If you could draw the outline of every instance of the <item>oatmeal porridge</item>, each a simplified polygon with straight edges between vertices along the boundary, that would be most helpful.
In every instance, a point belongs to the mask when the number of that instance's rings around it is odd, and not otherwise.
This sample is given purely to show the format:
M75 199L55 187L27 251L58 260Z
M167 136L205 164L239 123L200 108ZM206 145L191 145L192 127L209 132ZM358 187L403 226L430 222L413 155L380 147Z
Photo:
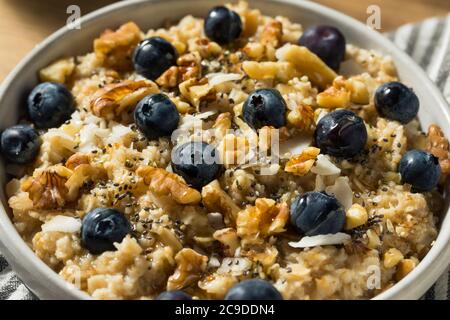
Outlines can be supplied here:
M336 27L324 25L307 28L282 16L269 17L241 2L213 8L204 19L188 15L176 23L144 32L133 21L103 32L93 42L93 51L81 56L65 57L39 70L40 83L31 91L26 105L28 116L2 133L1 145L11 179L6 188L14 225L35 254L67 281L98 299L369 299L392 286L415 268L431 247L438 233L437 224L443 204L442 188L450 169L449 144L437 124L422 129L416 117L420 103L413 90L399 80L391 57L346 43L345 36Z

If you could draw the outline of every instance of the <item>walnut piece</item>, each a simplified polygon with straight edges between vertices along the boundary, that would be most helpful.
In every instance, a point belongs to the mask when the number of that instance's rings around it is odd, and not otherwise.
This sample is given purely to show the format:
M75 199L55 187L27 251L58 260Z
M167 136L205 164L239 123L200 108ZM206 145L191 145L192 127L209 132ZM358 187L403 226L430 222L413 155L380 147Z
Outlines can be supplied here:
M94 51L97 57L102 61L104 66L121 71L131 70L132 68L131 56L135 47L141 39L139 27L133 22L124 23L118 30L114 31L108 29L103 32L100 37L94 40Z
M443 179L449 174L450 170L449 140L445 137L443 132L441 128L437 125L432 124L428 130L427 140L427 144L426 149L435 156L439 158L439 161L441 168Z
M216 179L210 183L202 188L202 201L204 205L209 212L218 212L223 214L224 216L225 223L228 224L235 221L237 216L240 209L233 201L231 197L221 188L219 183Z
M149 185L150 190L157 195L170 195L177 203L185 205L186 204L196 204L200 202L201 198L200 192L194 189L189 187L181 177L173 173L167 171L163 169L149 166L145 166L137 168L137 174L143 178L145 184Z
M239 238L238 238L236 230L232 228L226 228L215 231L213 235L214 239L218 240L223 246L225 255L230 256L234 256L236 250L239 246L240 245Z
M99 166L95 166L88 163L82 163L74 167L72 175L68 179L65 184L68 191L67 196L68 201L74 201L78 197L79 191L87 181L95 182L99 180L104 180L107 178L107 174L104 168Z
M24 181L21 187L22 191L28 192L30 198L33 202L34 209L54 209L63 207L67 200L68 190L65 184L73 172L61 165L57 165L44 169L39 169L35 170L32 177L30 177Z
M337 76L337 74L323 62L320 58L305 47L294 45L287 45L277 50L277 55L280 60L291 62L300 73L306 75L313 84L323 89L330 85Z
M90 162L90 158L88 154L80 153L76 153L68 158L65 164L65 165L68 169L73 170L80 165L85 164L89 164Z
M274 200L265 198L260 198L255 200L255 206L249 206L238 214L237 221L236 219L237 233L241 238L243 244L259 244L263 243L263 238L269 236L286 231L285 230L285 226L289 216L289 209L287 203L276 203Z
M176 87L180 83L187 80L192 79L196 79L199 77L201 69L200 63L202 58L198 52L191 52L180 56L177 60L177 66L172 66L161 75L156 81L157 84L164 88L168 88L168 89Z
M156 93L160 91L154 82L147 80L134 81L130 80L125 80L118 83L107 84L102 88L98 89L93 95L90 102L92 112L97 116L105 118L109 120L113 119L120 115L122 112L127 111L135 106L137 102L150 93Z
M204 256L189 248L184 248L176 254L175 259L177 266L174 273L169 278L167 284L167 290L179 290L188 286L192 284L200 278L202 274L206 269L208 258Z
M320 152L320 149L313 147L307 147L300 153L302 154L292 156L286 164L285 171L301 176L306 175L310 170L314 164L316 159Z
M278 21L274 20L272 20L264 26L264 28L262 32L260 42L264 45L270 45L276 48L280 46L282 41L283 32L282 23Z
M289 124L299 129L306 131L310 130L312 125L314 122L314 111L312 107L308 105L302 104L297 104L297 106L291 110L290 108L287 112L287 120Z
M351 93L344 88L338 88L334 86L331 86L317 95L317 103L319 107L330 109L341 108L346 108L350 102Z

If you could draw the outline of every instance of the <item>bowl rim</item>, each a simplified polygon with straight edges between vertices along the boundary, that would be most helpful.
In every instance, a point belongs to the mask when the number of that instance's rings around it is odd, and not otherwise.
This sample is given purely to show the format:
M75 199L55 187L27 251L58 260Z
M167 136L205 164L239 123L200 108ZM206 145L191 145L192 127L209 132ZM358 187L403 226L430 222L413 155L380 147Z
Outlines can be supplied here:
M0 248L20 278L24 279L24 284L29 286L33 292L39 294L38 286L42 286L45 279L51 281L50 286L55 289L61 290L73 298L82 299L93 299L86 293L78 289L73 285L67 282L41 260L37 256L19 235L3 205L0 205ZM421 296L437 279L447 267L450 262L450 233L439 232L437 239L431 249L414 270L390 288L372 298L373 300L394 299L415 299ZM421 68L408 55L398 48L389 40L379 33L373 30L361 22L338 11L310 1L286 0L259 0L259 2L268 2L294 6L300 10L305 9L314 11L325 17L332 16L342 24L354 28L364 28L369 37L408 63L410 67L417 75L419 83L426 86L427 91L437 99L440 103L438 107L447 123L450 123L450 114L448 105L442 94ZM71 30L65 25L47 37L26 54L3 81L0 87L0 105L5 93L21 70L26 67L36 54L44 50L49 45L67 35ZM80 18L81 24L92 22L101 17L124 8L146 2L153 3L162 3L179 2L179 0L130 0L114 3L100 8L85 15ZM28 264L25 268L14 260L17 255L27 260ZM450 227L449 208L441 227L445 224ZM32 281L36 276L42 277L40 282ZM250 0L247 2L256 2L256 0ZM27 283L26 279L32 282Z

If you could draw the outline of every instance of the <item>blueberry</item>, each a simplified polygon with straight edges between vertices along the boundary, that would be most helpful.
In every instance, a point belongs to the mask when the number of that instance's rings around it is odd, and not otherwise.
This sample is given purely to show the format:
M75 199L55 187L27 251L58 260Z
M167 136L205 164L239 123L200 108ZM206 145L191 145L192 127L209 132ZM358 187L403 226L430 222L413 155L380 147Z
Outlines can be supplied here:
M430 191L437 186L441 174L441 170L438 158L430 153L420 150L412 150L404 154L399 165L399 171L403 182L412 185L412 191L417 192L425 192Z
M125 236L131 232L131 226L128 220L123 213L113 208L96 208L87 213L82 222L81 233L81 238L83 247L93 254L99 254L107 251L111 251L116 249L114 245L115 242L121 242Z
M223 6L218 6L211 9L205 19L204 26L204 31L207 37L212 40L220 44L227 44L231 42L239 37L242 31L242 23L240 18L237 13Z
M337 71L345 56L346 46L346 40L342 33L335 27L324 25L319 25L308 28L302 35L299 40L299 44L308 48L312 52L318 56L331 68Z
M338 157L350 158L360 153L363 149L367 141L367 131L363 120L353 112L348 110L337 110L324 116L318 123L314 135L315 143L321 150L321 152L327 154Z
M386 83L378 87L375 93L374 103L378 112L381 116L389 119L398 121L403 124L410 122L417 115L419 108L419 100L415 93L409 88L399 82L393 82Z
M218 177L222 170L222 167L219 163L218 155L214 147L204 142L188 142L176 148L173 152L171 165L174 172L184 178L187 183L196 189L200 189L207 184Z
M278 91L274 89L259 89L252 92L248 97L243 106L243 117L245 122L254 129L259 129L265 126L272 126L276 128L280 128L286 124L285 115L287 107L286 106L286 102Z
M132 59L134 66L136 72L141 75L151 80L155 80L163 73L172 66L176 64L177 56L176 50L171 43L160 37L151 37L140 42L134 51Z
M334 234L343 230L346 217L345 212L342 206L335 197L322 192L307 192L297 197L292 203L290 213L290 221L292 226L301 234L308 236L313 236L323 234Z
M58 127L70 118L71 114L75 111L74 98L68 89L64 85L57 83L45 82L36 86L31 92L28 97L27 105L29 117L36 126L40 128L47 128Z
M264 280L258 279L252 279L243 281L233 286L228 292L225 297L225 300L283 300L283 299L279 291L269 282Z
M170 136L175 129L177 128L180 117L177 109L173 102L164 94L150 94L139 101L135 109L134 114L135 122L137 126L144 134L150 140L165 136Z
M36 157L39 152L41 142L38 133L29 125L20 124L20 125L13 126L5 129L1 135L1 139L0 143L3 156L13 163L22 164L26 164L32 162Z
M173 290L175 291L166 291L161 293L156 299L157 300L192 300L192 297L188 294L182 291L178 290Z

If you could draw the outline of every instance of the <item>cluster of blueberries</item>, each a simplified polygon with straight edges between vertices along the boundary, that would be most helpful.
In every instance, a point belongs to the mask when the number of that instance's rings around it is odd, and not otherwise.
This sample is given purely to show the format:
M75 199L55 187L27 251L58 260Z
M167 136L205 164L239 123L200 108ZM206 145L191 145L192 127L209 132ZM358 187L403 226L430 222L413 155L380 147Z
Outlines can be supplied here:
M350 110L338 110L329 113L318 122L314 135L314 143L323 153L340 158L352 158L361 153L367 143L367 131L363 120ZM345 222L345 211L335 197L322 192L307 192L296 198L291 207L290 221L294 229L305 236L342 232ZM31 91L27 103L28 116L36 128L45 129L59 126L70 118L75 109L74 98L66 87L60 84L46 82L38 85ZM110 250L115 250L114 243L119 242L132 231L130 223L123 213L113 208L98 208L89 212L83 219L81 233L82 245L94 255ZM223 170L221 164L193 160L207 156L214 158L216 150L204 142L190 142L176 148L172 161L172 169L194 188L199 189L219 176ZM169 135L177 128L180 116L175 105L164 93L147 95L136 106L134 113L135 122L140 131L150 140ZM273 89L258 89L249 95L243 106L243 120L255 130L267 126L278 128L285 126L286 103L278 91ZM375 106L380 116L406 124L416 116L419 108L419 100L411 89L398 82L390 82L382 85L375 91ZM154 80L176 63L177 55L175 48L167 41L159 37L153 37L140 42L133 53L132 60L137 73L149 79ZM411 184L414 191L430 191L437 185L440 174L439 160L428 152L413 150L406 153L401 160L399 169L403 182ZM338 29L328 26L315 26L306 30L299 40L299 44L306 47L318 56L332 69L338 70L345 54L345 38ZM3 156L13 163L26 164L35 160L40 148L40 137L31 125L19 124L3 130L0 143ZM243 27L239 15L224 6L212 8L205 20L204 31L207 37L223 45L229 44L240 36ZM255 279L241 282L228 291L226 299L281 299L281 294L267 281ZM181 291L162 292L158 299L192 299L189 295Z

